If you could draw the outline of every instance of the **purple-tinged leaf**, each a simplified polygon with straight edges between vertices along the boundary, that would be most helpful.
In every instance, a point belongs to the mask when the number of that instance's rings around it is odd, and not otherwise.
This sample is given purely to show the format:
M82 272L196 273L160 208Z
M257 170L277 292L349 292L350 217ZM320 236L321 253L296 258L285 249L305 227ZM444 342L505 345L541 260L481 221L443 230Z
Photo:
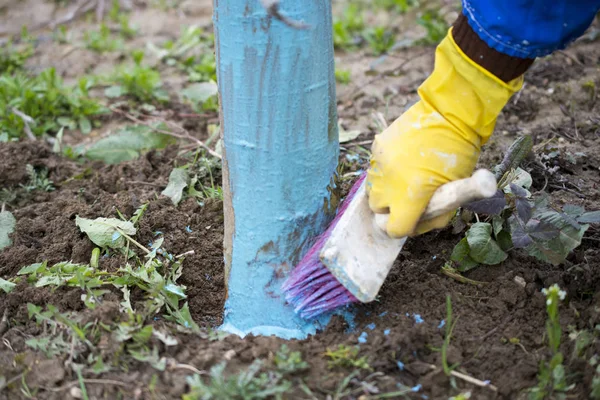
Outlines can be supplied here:
M519 186L513 183L510 183L510 188L512 193L517 197L526 198L528 193L527 192L526 190Z
M511 235L513 246L516 248L524 248L533 243L533 240L530 236L525 230L521 223L517 219L517 218L513 216L509 220L511 224Z
M589 223L600 223L600 210L598 211L587 212L583 214L578 218L578 222L586 224Z
M465 209L472 211L479 214L492 215L499 215L503 210L507 203L504 194L500 189L492 197L472 202L464 206Z
M515 205L517 212L518 217L525 223L527 223L530 219L532 215L532 207L530 203L527 199L518 197L515 200Z
M560 233L559 229L553 225L549 223L533 219L528 222L526 226L526 230L533 238L546 241L557 237Z

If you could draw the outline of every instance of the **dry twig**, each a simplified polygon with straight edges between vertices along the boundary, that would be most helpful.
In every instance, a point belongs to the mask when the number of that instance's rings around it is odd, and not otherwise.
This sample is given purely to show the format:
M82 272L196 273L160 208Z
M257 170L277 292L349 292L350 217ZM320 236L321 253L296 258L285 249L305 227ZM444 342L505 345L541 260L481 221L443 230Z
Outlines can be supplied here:
M36 138L31 129L29 125L31 123L35 123L35 121L29 116L25 114L16 108L14 106L12 109L13 114L14 114L23 120L24 124L24 131L26 135L30 140L35 141L36 141Z
M173 126L180 130L183 133L176 133L174 132L156 128L150 122L144 121L124 111L117 108L111 107L111 111L121 115L133 122L144 125L156 132L171 136L177 138L194 142L198 146L204 149L212 156L219 159L222 159L221 155L216 152L206 145L205 143L191 135L188 131L181 127L171 122L160 120L160 122L165 122L172 126Z

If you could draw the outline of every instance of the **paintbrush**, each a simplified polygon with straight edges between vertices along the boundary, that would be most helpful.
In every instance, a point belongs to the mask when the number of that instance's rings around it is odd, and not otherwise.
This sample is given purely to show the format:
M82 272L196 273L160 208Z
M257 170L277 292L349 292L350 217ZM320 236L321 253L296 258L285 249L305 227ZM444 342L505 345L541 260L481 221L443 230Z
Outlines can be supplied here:
M324 233L317 237L314 244L294 269L282 287L287 301L302 318L311 319L321 314L355 302L367 303L374 300L407 238L392 238L387 235L385 228L389 214L374 214L370 209L365 188L365 172L354 185L340 206L336 216ZM489 171L483 169L476 171L471 177L444 184L435 191L421 219L422 221L434 218L475 200L492 197L497 191L496 177Z

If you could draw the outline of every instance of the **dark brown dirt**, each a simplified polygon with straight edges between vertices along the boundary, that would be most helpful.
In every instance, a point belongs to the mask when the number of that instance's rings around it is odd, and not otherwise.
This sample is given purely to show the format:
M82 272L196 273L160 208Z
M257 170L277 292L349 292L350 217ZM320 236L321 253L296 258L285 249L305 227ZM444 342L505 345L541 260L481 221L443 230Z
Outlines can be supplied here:
M472 391L471 399L525 399L525 390L536 384L539 361L547 359L545 299L540 290L557 282L568 294L560 312L566 368L569 382L577 384L569 396L575 399L588 399L594 372L584 359L573 356L574 342L568 339L569 328L590 330L600 323L600 227L591 227L578 247L563 265L553 267L515 252L500 266L480 267L466 274L468 278L486 283L480 286L460 283L439 272L458 239L449 228L408 240L376 302L356 307L355 327L336 316L326 331L303 341L284 341L276 338L227 336L220 341L204 334L221 323L224 300L222 204L214 200L201 206L190 198L176 207L160 194L173 167L185 163L175 147L147 153L137 160L114 166L78 163L56 155L43 143L0 144L0 188L16 189L17 197L7 205L18 221L12 246L0 252L0 278L13 278L21 267L36 262L88 262L94 246L75 224L75 217L117 217L117 210L129 217L141 204L150 203L135 237L143 244L153 239L158 230L165 236L164 247L175 255L194 250L185 260L180 283L185 285L192 317L203 329L203 335L184 334L158 318L153 324L158 329L168 330L179 342L170 348L156 342L161 355L169 360L165 371L156 370L147 363L133 361L99 374L83 369L89 399L177 399L188 390L186 379L192 368L204 371L226 359L232 372L249 365L257 358L270 362L282 343L301 352L311 368L293 378L295 388L284 398L361 399L397 390L399 384L420 389L405 398L445 400L461 391ZM495 136L487 146L479 164L488 168L498 162L510 142L521 133L533 134L536 155L558 152L541 166L538 158L525 162L534 179L533 190L546 190L556 205L577 204L592 210L600 210L600 103L585 84L591 81L600 86L598 43L583 43L539 61L526 75L526 86L508 105L498 121ZM78 381L67 354L49 359L24 343L46 333L28 318L26 303L56 305L61 312L76 311L85 322L111 322L124 318L118 308L123 295L114 289L94 311L85 308L78 288L36 289L21 281L11 294L0 293L0 315L5 314L8 322L0 323L0 375L12 383L0 392L0 400L26 398L23 387L31 388L36 399L78 399ZM351 54L342 56L341 63L347 62L356 82L339 90L339 110L347 125L363 131L357 142L370 140L375 132L369 114L387 109L389 122L415 99L415 88L431 69L433 48L422 58L423 48L406 50L406 58L415 57L398 76L365 76L372 60ZM366 356L373 371L362 371L347 384L352 393L334 394L352 369L329 369L323 352L340 344L360 345L360 356ZM448 354L449 364L459 363L458 371L498 387L497 392L444 376L440 351L445 332L439 323L446 318L446 294L451 296L456 324ZM47 169L56 191L27 193L18 186L27 182L26 164ZM161 24L142 26L146 36L173 38L177 33L180 21L173 12ZM100 340L105 360L117 358L122 349L107 337ZM47 51L34 59L61 66L66 77L78 76ZM114 270L123 264L117 256L100 259L100 269ZM191 10L187 18L207 18L206 10ZM600 353L598 340L587 350L586 357ZM313 393L314 398L299 390L301 379ZM97 59L79 63L78 68L87 71ZM139 22L147 15L163 15L144 7ZM363 331L367 334L365 344L357 341ZM390 58L386 61L393 67L401 62Z

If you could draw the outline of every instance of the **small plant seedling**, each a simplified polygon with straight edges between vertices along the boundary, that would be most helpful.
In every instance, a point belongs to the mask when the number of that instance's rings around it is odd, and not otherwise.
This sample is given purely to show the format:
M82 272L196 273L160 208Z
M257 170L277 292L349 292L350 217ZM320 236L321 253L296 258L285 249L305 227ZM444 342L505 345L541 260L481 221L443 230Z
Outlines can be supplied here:
M123 49L124 47L124 43L123 39L112 34L110 28L106 24L102 23L97 31L93 30L84 32L83 38L87 49L101 53L110 52Z
M349 50L357 47L361 40L360 35L365 26L364 20L359 7L355 4L349 4L345 9L341 18L336 19L333 23L333 32L334 48L342 50Z
M91 119L107 111L97 100L90 98L88 91L92 83L83 77L74 88L70 88L65 86L55 70L51 68L32 78L21 73L17 73L12 76L6 75L0 76L0 133L5 132L9 138L18 138L23 137L28 129L35 136L40 136L44 134L56 134L63 126L72 129L80 129L82 133L87 134L92 130L92 123Z
M225 374L226 363L224 362L217 364L210 369L210 377L207 383L197 374L187 378L187 382L190 388L189 392L183 396L183 400L214 400L221 399L244 400L273 398L278 399L282 399L284 394L291 388L291 383L283 378L280 374L269 371L261 372L264 363L260 360L255 360L247 369L237 374L226 377Z
M497 193L493 197L471 203L463 207L460 217L455 218L455 228L459 231L469 225L464 238L454 248L450 258L458 271L463 272L476 267L481 264L492 265L499 264L507 258L509 251L520 250L542 261L557 265L563 262L571 251L580 245L583 235L591 223L600 223L600 212L587 212L580 206L566 205L561 209L556 209L550 206L548 196L541 192L534 197L530 192L532 181L531 175L517 166L531 149L531 138L526 137L517 140L510 148L501 164L495 168L499 179ZM471 224L474 215L476 222Z
M353 347L344 345L339 345L337 349L333 350L328 348L325 355L329 359L328 364L329 368L356 368L360 369L371 370L371 368L367 361L366 356L358 358L359 348L355 346Z
M385 53L395 44L395 39L393 35L389 30L384 27L376 27L366 31L364 34L365 39L369 45L373 54L377 56Z
M432 9L424 12L417 20L418 24L425 28L426 32L426 36L420 40L420 43L427 45L436 45L446 36L448 29L448 24L436 9Z
M0 46L0 75L11 75L16 72L22 70L26 61L33 53L33 47L28 43L23 46L14 46L10 41L6 44Z
M157 70L142 65L144 54L140 51L133 52L134 65L131 67L120 67L109 80L116 84L105 89L105 95L110 98L115 98L127 95L142 103L149 103L154 101L165 102L169 100L167 92L163 89L160 74Z
M335 71L335 77L337 82L341 84L346 84L350 83L351 79L351 75L349 70L345 70L337 69Z
M373 2L375 7L383 9L389 11L395 11L400 13L404 13L414 7L418 5L418 0L376 0Z
M447 313L446 318L446 322L445 326L446 328L444 340L441 351L442 357L442 364L444 372L446 376L450 376L452 371L459 365L448 366L447 354L451 339L454 328L457 322L458 318L453 319L451 298L447 294L446 301L446 309Z
M284 344L276 354L274 358L274 363L277 369L277 371L284 375L293 374L308 369L309 366L307 362L303 361L301 352L297 351L292 351Z
M26 185L21 185L27 192L31 192L37 190L49 192L55 190L53 183L48 177L48 170L45 168L36 169L30 164L26 164L26 170L29 177L29 181Z
M547 315L546 330L551 358L549 362L544 360L540 364L540 368L538 376L538 385L529 391L529 400L540 400L550 398L566 399L566 392L570 391L575 385L568 385L565 374L565 369L563 363L563 355L559 349L562 331L559 319L559 303L564 300L566 293L555 284L548 288L543 289L542 291L546 297L546 309Z

